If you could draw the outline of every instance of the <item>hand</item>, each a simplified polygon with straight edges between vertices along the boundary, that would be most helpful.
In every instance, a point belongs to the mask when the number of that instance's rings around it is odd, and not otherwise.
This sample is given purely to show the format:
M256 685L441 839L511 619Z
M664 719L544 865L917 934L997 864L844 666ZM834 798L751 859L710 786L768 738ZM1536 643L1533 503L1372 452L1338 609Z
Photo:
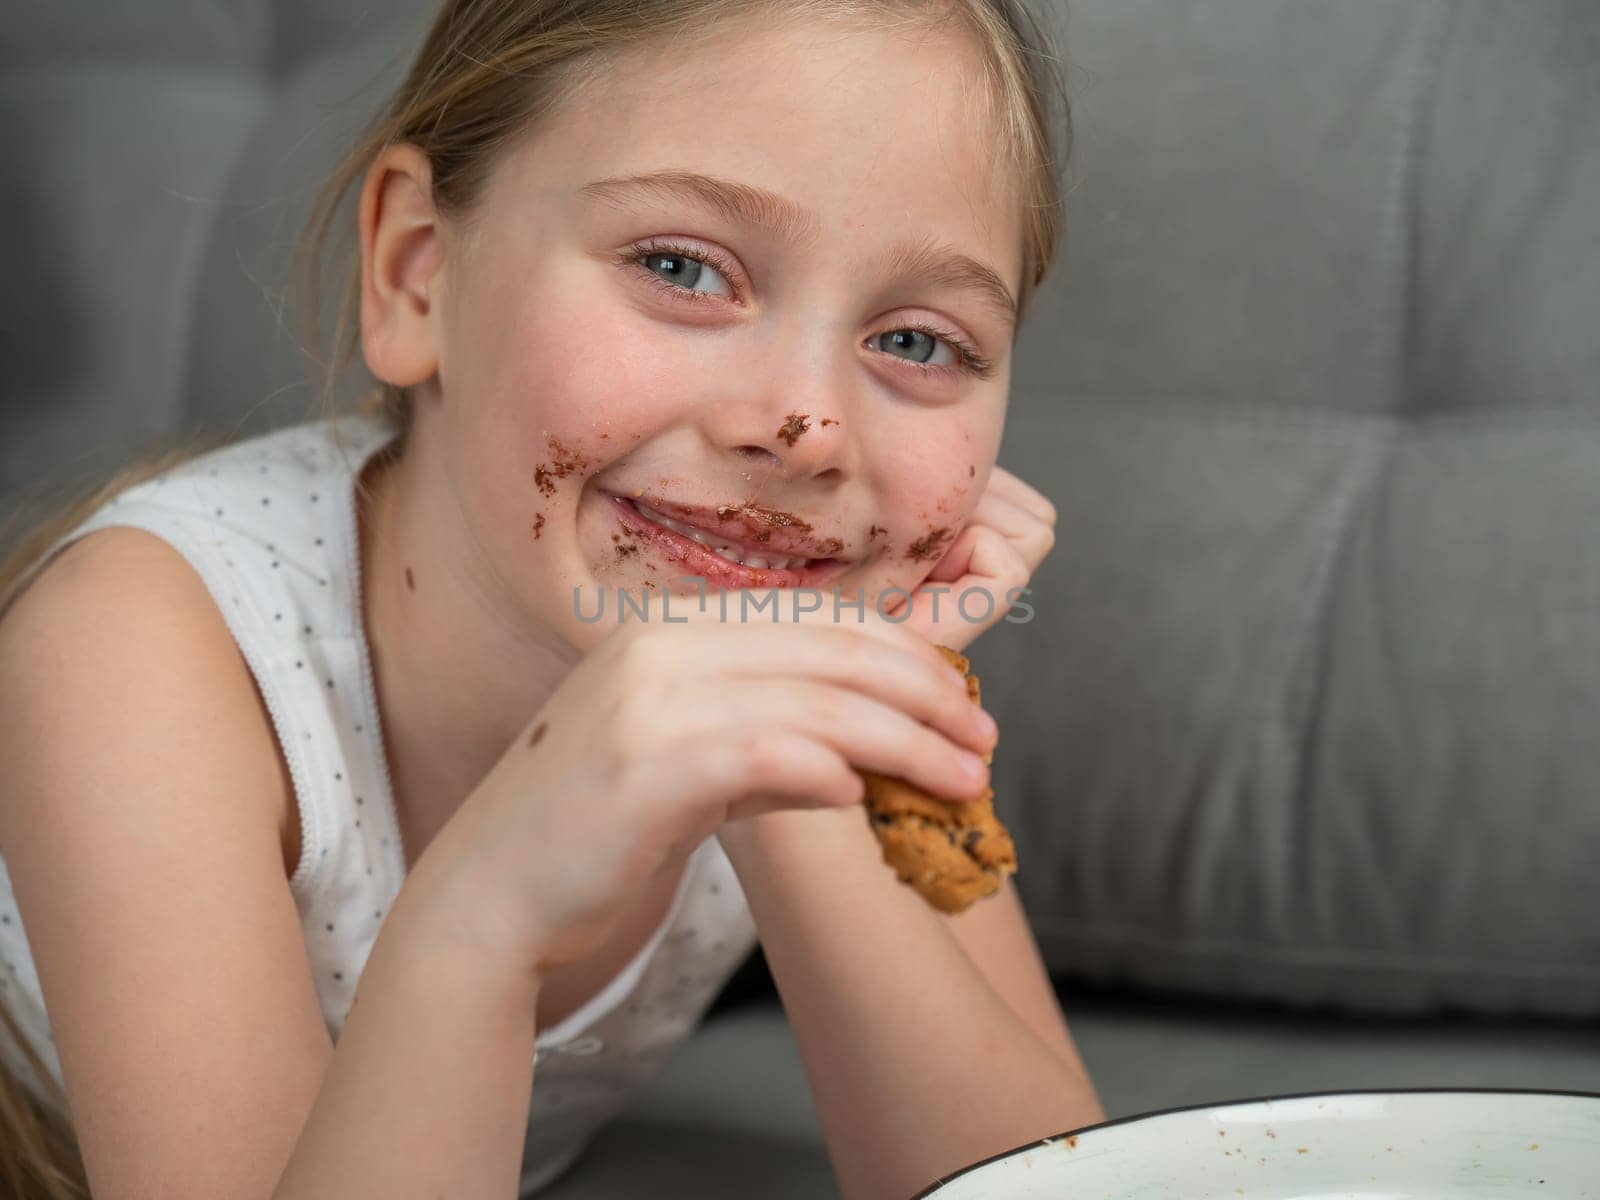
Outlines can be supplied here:
M1009 609L1008 591L1025 586L1054 544L1055 509L1046 496L996 464L971 518L912 597L885 611L897 621L910 608L900 625L929 640L962 652L983 632L1004 618ZM971 588L990 593L992 607L976 594L967 599L964 609L976 619L968 621L957 607L958 598ZM943 585L949 590L934 594L929 588ZM937 621L933 616L934 601L938 602Z
M703 614L681 602L673 607L686 623L630 622L608 634L571 672L424 852L427 905L441 916L428 927L453 943L467 942L503 961L525 963L536 975L593 953L651 879L676 866L723 824L782 809L842 808L860 803L865 788L855 766L902 777L955 803L987 784L987 768L963 766L964 751L978 756L991 747L961 677L923 637L872 615L860 625L837 625L823 612L789 623L722 624L713 605Z

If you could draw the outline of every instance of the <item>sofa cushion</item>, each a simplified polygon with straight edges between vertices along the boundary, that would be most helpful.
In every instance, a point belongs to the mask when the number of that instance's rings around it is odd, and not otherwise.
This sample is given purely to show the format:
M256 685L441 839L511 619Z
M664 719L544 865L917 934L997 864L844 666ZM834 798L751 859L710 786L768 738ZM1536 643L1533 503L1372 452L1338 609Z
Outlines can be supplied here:
M1032 622L996 628L971 653L1003 732L995 760L997 806L1018 837L1020 889L1054 970L1196 991L1393 1011L1439 1007L1600 1015L1600 759L1600 471L1600 138L1600 10L1581 4L1284 5L1264 0L1173 7L1144 0L1077 0L1066 23L1080 134L1068 258L1023 348L1001 462L1049 493L1060 513L1056 550L1035 582Z

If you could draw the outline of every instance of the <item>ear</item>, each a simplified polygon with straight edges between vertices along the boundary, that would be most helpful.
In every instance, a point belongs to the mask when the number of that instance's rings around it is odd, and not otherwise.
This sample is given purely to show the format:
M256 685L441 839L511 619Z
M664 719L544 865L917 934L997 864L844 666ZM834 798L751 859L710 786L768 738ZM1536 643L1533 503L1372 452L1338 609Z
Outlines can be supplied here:
M440 357L440 299L442 294L445 239L441 221L432 203L431 164L418 147L401 142L384 148L367 172L359 201L359 232L361 248L361 335L364 360L375 377L397 387L409 387L430 380L436 373Z

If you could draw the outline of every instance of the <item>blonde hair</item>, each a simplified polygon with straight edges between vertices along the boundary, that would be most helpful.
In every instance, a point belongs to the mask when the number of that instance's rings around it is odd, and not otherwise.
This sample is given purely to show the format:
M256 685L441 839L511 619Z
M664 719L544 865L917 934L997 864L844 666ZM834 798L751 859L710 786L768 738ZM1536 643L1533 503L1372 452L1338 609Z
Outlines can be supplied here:
M1020 318L1055 260L1062 231L1062 182L1057 172L1071 148L1070 113L1056 45L1023 0L447 0L433 21L402 84L321 187L296 246L293 283L305 347L322 346L323 259L330 236L351 231L338 220L341 203L387 145L415 144L430 160L434 203L442 215L467 227L498 152L605 73L612 60L633 48L698 37L728 21L778 14L787 19L872 23L872 29L962 34L980 53L982 80L974 99L976 117L997 134L994 153L1005 158L1024 208ZM89 1191L62 1091L0 999L0 1022L50 1097L44 1106L9 1072L0 1067L0 1190L24 1200L81 1200ZM46 550L114 496L229 438L214 434L128 464L39 523L0 560L0 617L17 586ZM359 349L359 252L353 238L335 263L346 279L339 290L329 359L313 355L322 376L317 408L323 416L337 412L336 389ZM380 384L359 407L397 422L402 443L410 428L410 401L405 389Z

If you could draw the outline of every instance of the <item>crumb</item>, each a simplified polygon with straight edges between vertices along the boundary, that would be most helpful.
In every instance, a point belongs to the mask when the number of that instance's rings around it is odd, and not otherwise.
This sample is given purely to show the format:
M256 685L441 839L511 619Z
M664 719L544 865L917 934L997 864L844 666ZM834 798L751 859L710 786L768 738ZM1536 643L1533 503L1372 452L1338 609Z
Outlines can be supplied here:
M785 423L777 432L777 436L785 440L788 445L793 447L801 435L808 430L807 418L810 414L802 414L790 413Z

